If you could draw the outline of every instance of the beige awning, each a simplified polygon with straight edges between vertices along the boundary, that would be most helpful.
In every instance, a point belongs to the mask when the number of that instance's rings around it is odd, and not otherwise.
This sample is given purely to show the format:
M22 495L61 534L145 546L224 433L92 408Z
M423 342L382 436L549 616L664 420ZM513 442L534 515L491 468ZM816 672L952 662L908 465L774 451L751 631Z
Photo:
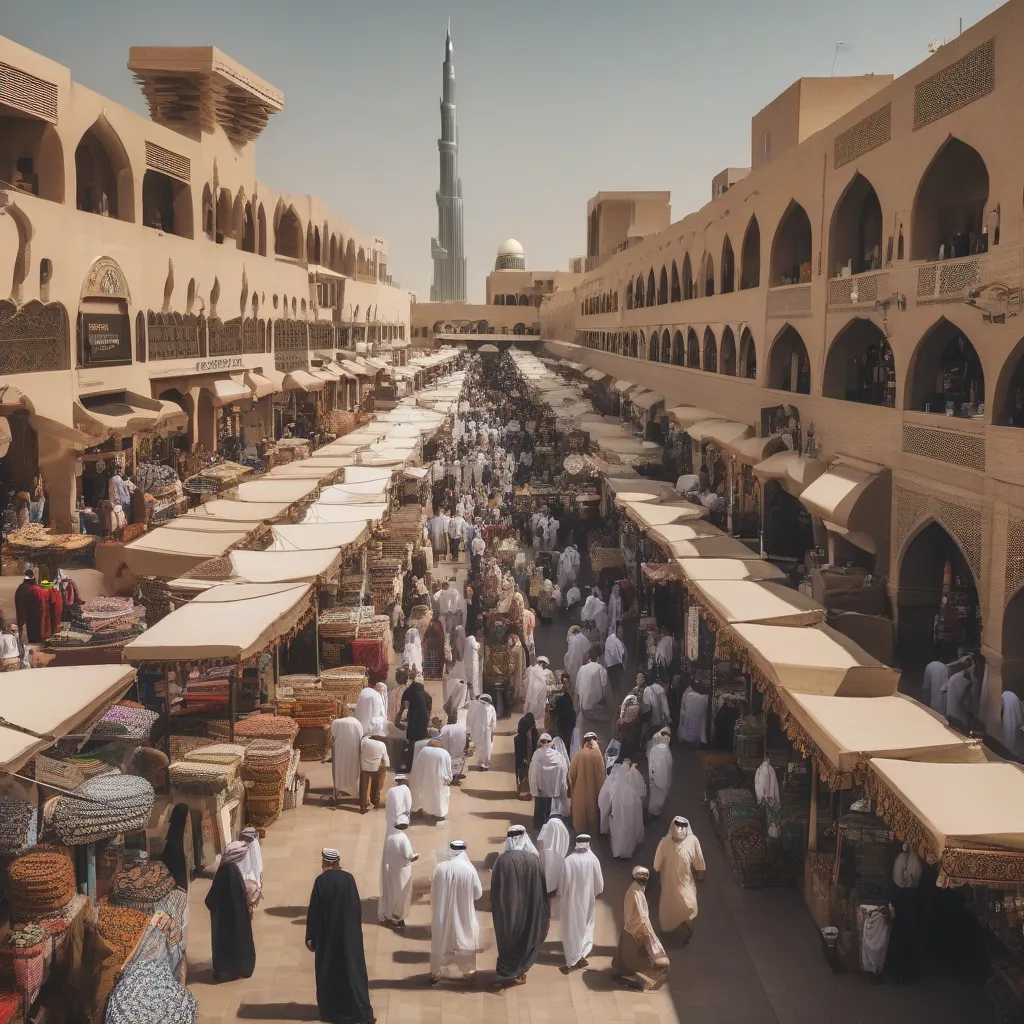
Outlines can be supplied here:
M324 369L334 373L338 376L353 380L358 380L360 375L346 365L346 361L339 362L333 360L324 364Z
M235 531L157 528L122 547L122 556L129 569L135 577L151 576L170 579L184 574L201 562L223 554L230 548L246 539L251 531L241 524L241 528Z
M206 502L189 511L178 519L193 519L204 522L212 520L254 524L275 519L287 511L291 503L282 501L264 502L248 502L217 498Z
M80 396L73 406L73 418L75 426L90 437L93 444L100 443L115 435L128 436L147 431L167 433L187 428L188 415L174 402L149 398L129 392L125 392L117 395L99 396Z
M669 410L667 415L681 428L685 428L702 421L725 419L708 410L691 406L678 406Z
M219 558L200 564L184 576L170 581L169 585L173 590L191 592L207 590L220 584L257 583L261 584L307 582L336 575L341 561L341 550L336 548L305 551L234 550L228 553L227 576L225 572L224 560Z
M769 561L757 558L751 553L750 559L731 558L719 559L715 558L677 559L684 575L692 580L785 580L786 576L784 572Z
M623 394L637 387L637 385L627 380L616 380L612 386L615 391L621 394Z
M323 390L326 385L326 381L314 376L305 370L297 369L286 374L284 380L284 391L299 390L306 392L313 392Z
M335 374L326 369L318 368L313 368L308 372L318 379L323 381L327 384L335 383L340 379L340 375Z
M721 421L712 424L703 430L701 440L714 443L724 448L726 444L749 438L753 432L753 427L747 424L731 421Z
M648 534L654 541L667 550L671 549L672 545L682 542L700 540L713 537L721 537L726 536L721 530L702 519L696 518L688 522L678 522L660 525L652 525L647 527Z
M741 463L753 466L762 462L774 454L788 449L792 442L789 434L773 434L761 437L747 437L721 443L723 449L736 456Z
M338 361L339 366L358 377L365 378L372 378L376 376L376 371L352 359L343 359Z
M795 451L782 451L771 456L753 467L753 472L761 481L776 480L785 491L794 497L800 498L807 487L825 471L826 465L818 459L809 459Z
M851 772L867 757L880 757L919 762L952 763L984 762L985 756L978 742L970 742L950 728L942 717L916 701L901 694L879 697L838 697L785 691L782 696L792 715L818 748L837 770Z
M940 856L948 847L990 847L1017 851L1024 850L1024 775L1019 766L1005 762L990 762L975 764L935 764L874 757L869 763L870 769L892 794L900 800L926 831L932 856ZM984 858L983 850L974 850L979 860ZM1010 883L1021 876L1015 874L1005 880Z
M38 668L22 679L22 685L6 685L0 688L0 716L5 724L0 725L0 767L6 772L17 772L35 755L70 733L76 732L104 712L109 704L123 696L135 678L135 669L126 665L90 665Z
M245 371L244 378L243 378L245 385L249 387L254 397L261 399L280 391L282 387L278 385L269 377L252 370Z
M678 494L675 501L663 503L645 503L641 505L626 507L630 514L647 528L675 523L692 522L704 518L709 510L693 503L678 501Z
M711 419L702 420L695 423L686 428L686 432L689 436L691 440L699 443L710 440L709 432L716 428L728 428L731 422L720 418L709 418Z
M702 602L712 611L719 620L729 624L740 623L758 623L785 626L812 626L824 622L825 611L817 602L796 590L775 582L743 580L693 580L693 586Z
M631 400L633 404L640 408L648 411L660 404L664 403L665 397L661 393L654 391L648 391L640 395L635 395Z
M283 502L292 503L301 501L319 489L315 482L301 479L295 480L278 480L256 479L242 482L233 491L234 497L237 501L262 503L275 502Z
M309 610L312 591L310 584L266 584L242 583L218 586L197 595L192 601L173 611L124 647L124 658L134 663L150 661L161 662L221 659L246 660L273 646L291 633Z
M614 476L605 477L604 483L608 490L622 502L640 500L649 495L651 500L662 498L668 500L677 499L678 496L671 484L664 481L650 480L636 474L622 477Z
M755 664L776 686L797 692L847 697L870 697L891 696L897 692L899 672L880 663L847 637L825 625L811 628L755 624L736 624L730 628L744 645Z
M252 399L253 393L248 386L234 378L229 377L221 379L211 379L205 378L197 381L198 386L209 394L213 405L218 408Z
M809 484L799 497L810 513L823 519L828 528L844 536L857 546L875 554L879 543L884 544L890 533L891 503L891 473L886 467L866 468L840 461Z
M272 527L272 540L268 550L281 551L304 551L328 548L345 548L359 543L365 538L367 531L367 521L340 523L326 523L322 522L294 524L286 524Z
M734 538L724 534L720 536L713 536L673 542L669 548L669 552L675 559L698 558L725 558L750 559L753 555L751 549Z
M306 509L302 523L366 523L379 521L387 513L388 507L386 502L371 503L325 503L315 502Z
M608 374L593 367L585 372L584 376L595 382L601 381L609 376Z

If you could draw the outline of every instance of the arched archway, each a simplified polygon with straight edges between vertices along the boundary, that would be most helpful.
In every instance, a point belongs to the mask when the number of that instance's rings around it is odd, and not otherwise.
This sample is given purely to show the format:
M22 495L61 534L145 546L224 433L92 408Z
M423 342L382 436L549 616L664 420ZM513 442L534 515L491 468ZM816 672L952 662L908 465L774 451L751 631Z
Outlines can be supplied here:
M933 325L918 344L910 362L904 394L904 408L944 415L949 407L955 416L972 415L977 403L985 400L985 385L983 368L979 357L971 341L955 324L943 317Z
M738 370L738 375L746 379L757 380L757 363L756 346L751 331L745 327L741 333Z
M313 234L313 243L312 262L317 265L321 265L322 261L321 256L321 236L319 227L315 227Z
M740 283L740 290L757 288L760 284L760 254L761 244L759 226L756 216L752 215L744 235L742 251L742 261Z
M694 288L691 261L688 252L684 258L682 270L682 277L683 299L688 300L694 298Z
M989 176L984 160L974 148L951 135L939 149L922 178L915 198L911 226L911 260L932 260L969 255L973 250L987 247L987 236L982 235L989 188Z
M671 337L667 328L662 331L661 346L661 356L660 361L667 364L671 362Z
M336 269L337 261L337 255L338 251L337 246L337 235L332 233L330 236L328 251L328 264L332 269Z
M46 121L26 116L12 116L0 113L0 180L12 183L20 191L57 203L65 203L65 173L63 147L56 128Z
M218 244L222 244L225 238L233 237L233 201L229 190L225 188L218 193L215 220L215 240Z
M698 338L694 328L689 328L687 335L687 351L686 364L688 368L700 369L700 347Z
M256 227L253 215L252 207L250 202L246 202L244 206L244 221L240 247L244 252L255 253L256 249Z
M845 272L855 274L881 269L883 227L881 206L876 191L866 177L857 172L846 188L833 213L829 237L828 273L835 278Z
M134 179L129 157L119 137L105 116L100 115L79 141L75 153L76 183L76 208L81 211L102 215L128 222L134 222Z
M660 272L658 295L658 305L668 304L669 298L668 274L665 266L663 265Z
M648 273L646 293L646 304L648 307L656 305L656 290L655 278L653 268L651 268Z
M638 358L639 349L637 332L633 332L630 339L629 354L632 358Z
M202 199L202 230L212 241L214 238L215 227L214 220L214 203L213 194L209 183L205 183L203 188Z
M633 283L631 279L627 284L626 291L626 309L629 310L633 308Z
M289 207L281 212L275 231L275 254L292 259L301 260L303 253L303 230L301 221L293 206Z
M261 256L267 256L267 244L266 240L267 232L267 221L264 207L261 202L258 208L257 223L258 235L257 233L258 247L258 254Z
M707 297L715 295L715 267L712 254L709 252L705 254L703 266L702 294Z
M717 342L713 331L709 325L705 330L703 338L703 358L702 367L706 372L713 373L717 373L718 369L718 361Z
M188 184L154 170L148 168L144 174L142 189L143 223L146 227L187 238L193 238L193 216L191 192Z
M670 302L681 302L681 291L679 274L676 262L674 259L671 265L671 281Z
M684 339L681 332L677 330L673 335L672 344L672 357L671 361L674 365L681 366L685 365Z
M1000 651L1002 658L1001 676L1004 691L1011 689L1018 694L1024 693L1024 587L1016 591L1007 603L1003 612L1002 641ZM1015 752L1018 757L1023 744L1018 743Z
M651 332L647 345L647 357L648 361L655 362L659 362L659 336L657 330ZM641 334L641 341L643 338L643 334Z
M775 338L770 350L768 360L768 374L766 386L773 389L805 394L810 394L810 366L806 347L798 331L791 325L787 323Z
M1002 365L993 398L993 423L997 425L1024 427L1024 338L1022 338L1013 349Z
M721 293L726 294L734 291L735 281L735 259L732 244L727 234L723 243L721 263Z
M637 278L634 290L634 304L635 308L643 308L645 305L645 295L643 274L639 274Z
M952 535L934 518L919 529L904 549L899 565L897 655L904 672L917 672L936 657L948 662L955 658L958 648L978 650L981 624L977 619L978 595L974 575L963 552ZM936 618L942 606L943 597L947 598L948 615L940 615L936 633ZM957 607L966 609L967 617L960 618L955 611Z
M770 265L770 287L809 282L811 277L812 241L811 225L807 213L799 203L792 199L778 226L773 242Z
M893 350L883 333L871 319L860 317L849 322L837 335L828 351L822 383L822 393L825 397L891 408L895 408L896 378Z
M720 374L728 376L736 376L737 368L737 357L734 333L730 327L726 326L723 330L720 346Z

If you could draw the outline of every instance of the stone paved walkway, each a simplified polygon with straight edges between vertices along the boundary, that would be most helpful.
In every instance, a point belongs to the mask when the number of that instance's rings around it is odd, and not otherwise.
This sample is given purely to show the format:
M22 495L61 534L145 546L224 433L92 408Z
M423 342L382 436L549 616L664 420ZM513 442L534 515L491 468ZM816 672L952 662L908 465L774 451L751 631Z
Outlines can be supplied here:
M508 823L531 824L530 805L514 799L512 742L517 717L500 722L491 772L470 771L462 787L453 790L449 820L439 829L415 820L408 833L421 859L414 867L415 902L403 935L377 925L380 853L384 836L383 811L362 815L350 804L334 810L325 804L330 794L330 765L307 765L312 787L307 805L284 814L269 831L264 845L265 897L254 916L257 968L250 980L215 984L211 976L209 918L203 903L210 881L201 878L192 885L188 983L199 999L202 1024L258 1020L277 1022L317 1020L312 956L303 945L305 913L322 846L338 847L344 867L354 874L362 896L364 939L374 1009L379 1023L510 1024L547 1021L569 1024L608 1022L715 1024L903 1024L910 1022L991 1024L995 1019L979 991L962 980L933 977L909 987L872 983L857 975L833 975L824 963L816 930L799 893L793 889L743 890L734 882L701 803L702 779L697 753L676 752L674 784L661 822L685 813L701 840L709 871L701 887L695 940L687 947L666 943L672 966L669 983L660 992L644 994L622 990L608 971L617 940L631 864L612 860L604 843L595 846L604 866L606 890L598 905L596 943L589 970L563 977L557 910L543 954L524 987L495 992L492 987L495 951L487 898L489 868L502 845ZM429 953L429 879L438 856L455 837L466 840L485 887L480 917L486 950L480 957L481 972L474 991L427 984ZM565 623L537 630L537 647L558 667L564 652ZM666 825L652 821L635 861L649 865ZM439 685L434 684L434 707L440 708Z

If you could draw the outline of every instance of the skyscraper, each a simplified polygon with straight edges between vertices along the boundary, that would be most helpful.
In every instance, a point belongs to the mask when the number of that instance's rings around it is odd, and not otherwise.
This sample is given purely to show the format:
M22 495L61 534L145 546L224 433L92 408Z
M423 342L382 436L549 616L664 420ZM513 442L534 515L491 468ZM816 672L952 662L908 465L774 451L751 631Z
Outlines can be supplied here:
M462 195L461 181L458 176L458 135L456 113L453 49L449 23L445 46L445 59L443 63L443 91L440 105L441 119L441 136L438 141L440 160L440 186L436 196L438 212L438 236L432 239L432 256L434 264L434 275L430 301L449 301L464 302L466 298L466 261L464 255Z

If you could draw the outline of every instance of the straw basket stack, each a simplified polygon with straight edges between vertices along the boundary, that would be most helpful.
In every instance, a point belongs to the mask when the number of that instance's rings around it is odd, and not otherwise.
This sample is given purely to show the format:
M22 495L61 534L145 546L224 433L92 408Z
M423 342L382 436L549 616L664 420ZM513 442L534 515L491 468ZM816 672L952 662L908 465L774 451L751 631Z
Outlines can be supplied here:
M68 852L60 847L40 845L16 858L8 867L8 891L11 908L11 919L22 922L36 922L57 916L75 895L76 885L75 870Z
M283 808L286 778L292 758L293 751L290 743L282 740L264 739L255 739L247 746L242 769L242 777L246 792L246 809L248 821L257 828L266 828L276 820Z

